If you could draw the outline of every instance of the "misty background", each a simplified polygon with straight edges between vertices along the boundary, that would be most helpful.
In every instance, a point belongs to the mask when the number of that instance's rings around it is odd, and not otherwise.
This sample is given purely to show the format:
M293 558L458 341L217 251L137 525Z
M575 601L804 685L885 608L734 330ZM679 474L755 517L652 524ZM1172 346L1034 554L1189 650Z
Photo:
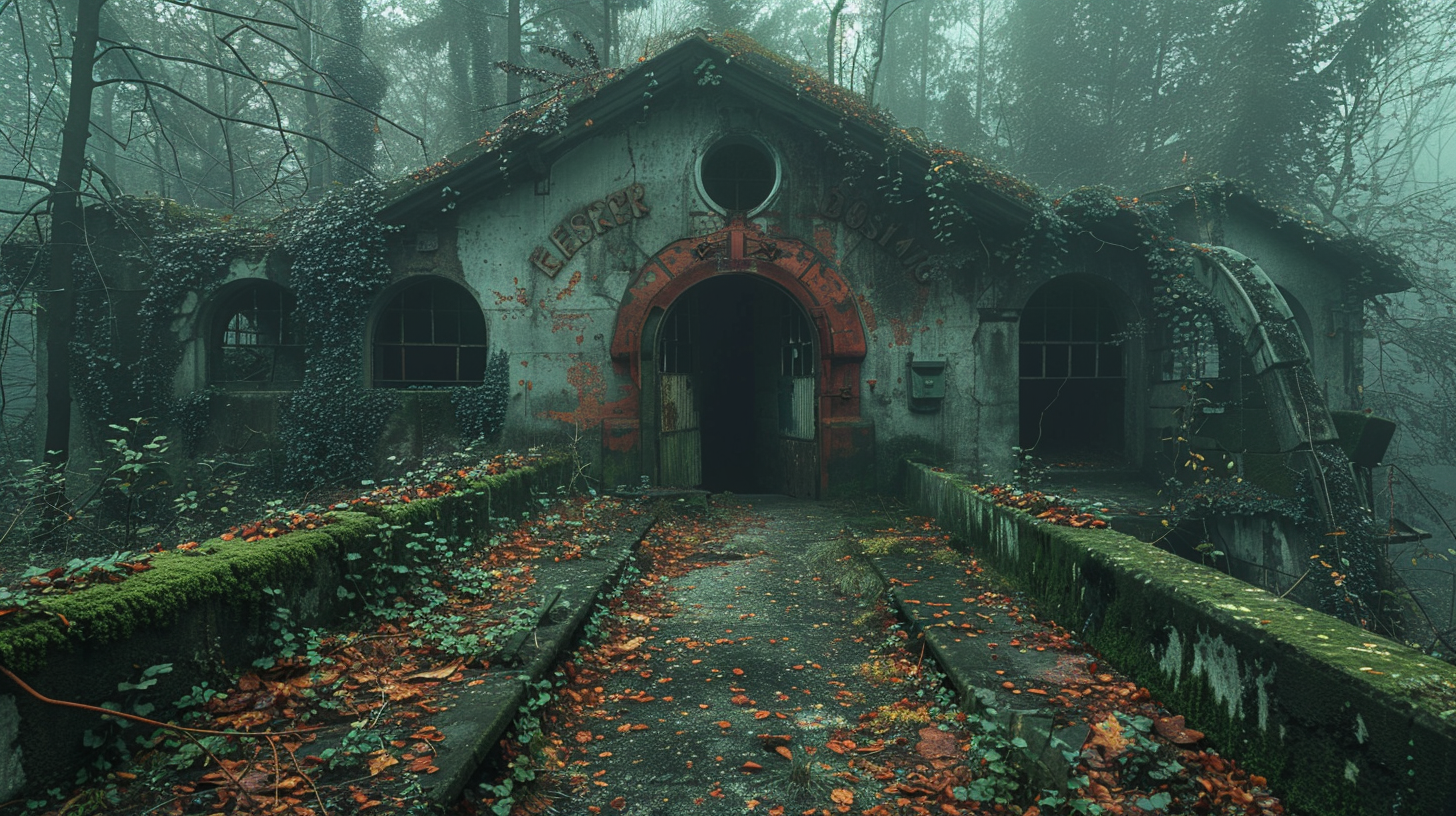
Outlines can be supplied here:
M630 69L689 29L736 30L890 111L899 123L1036 183L1051 199L1080 186L1105 185L1128 197L1213 177L1239 179L1267 200L1336 235L1379 239L1408 259L1414 289L1370 304L1365 367L1365 407L1399 422L1375 517L1400 517L1436 534L1391 554L1413 585L1423 588L1435 635L1456 631L1452 522L1456 522L1456 267L1456 3L1449 0L807 0L759 3L742 0L507 0L107 2L103 0L0 0L0 249L52 240L45 219L126 196L158 197L227 214L272 216L359 178L385 179L420 170L491 130L511 111L548 98L552 74L501 71L502 61L547 72L596 68L574 31L590 42L600 67ZM0 428L7 457L34 446L36 301L46 270L0 278Z

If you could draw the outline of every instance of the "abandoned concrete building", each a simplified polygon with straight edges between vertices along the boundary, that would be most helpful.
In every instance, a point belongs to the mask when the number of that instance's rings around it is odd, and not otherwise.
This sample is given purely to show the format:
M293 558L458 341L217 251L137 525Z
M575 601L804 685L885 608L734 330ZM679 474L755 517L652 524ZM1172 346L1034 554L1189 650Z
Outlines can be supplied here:
M508 366L503 444L521 446L573 438L603 486L650 485L830 498L888 486L907 455L980 480L1036 469L1065 489L1099 478L1106 511L1130 532L1161 535L1145 512L1168 479L1271 500L1312 493L1330 528L1371 503L1363 475L1379 460L1392 428L1360 411L1364 300L1408 287L1398 260L1372 246L1340 239L1228 182L1193 182L1135 198L1087 188L1055 200L963 153L932 145L840 89L744 40L695 33L630 69L585 74L445 160L386 186L381 219L390 226L387 284L370 293L363 333L343 342L366 389L404 389L377 450L418 455L438 436L459 437L450 393L485 382L493 355ZM278 430L280 400L306 377L310 316L297 299L298 271L273 255L232 260L218 280L180 301L171 324L181 343L173 394L211 393L209 445L222 451L257 444ZM1289 520L1252 503L1206 501L1189 543L1216 542L1231 572L1280 591L1297 582L1312 546Z
M144 416L192 461L165 475L223 462L260 475L264 487L374 477L408 485L420 461L485 439L494 448L566 447L510 474L445 469L450 491L380 506L334 503L329 526L261 536L158 543L157 567L110 589L52 595L56 611L6 617L13 666L59 697L102 705L150 661L176 660L176 693L271 652L279 616L319 627L357 603L360 568L391 575L424 539L483 545L547 494L581 484L629 494L671 488L831 499L894 491L1062 621L1081 643L1187 716L1222 755L1244 757L1310 813L1453 812L1456 676L1438 660L1377 635L1401 636L1384 546L1425 535L1388 516L1370 484L1395 428L1363 406L1364 315L1370 299L1409 288L1402 259L1372 243L1340 237L1230 181L1197 179L1143 194L1084 187L1054 198L968 154L934 144L843 89L739 36L692 32L628 69L577 70L479 140L382 188L359 184L265 221L189 210L166 200L118 198L87 212L95 275L77 291L78 319L71 354L73 462L105 446L108 424ZM28 700L0 695L0 792L64 782L86 759L93 719ZM44 247L6 249L3 263L33 262ZM510 690L535 688L501 662ZM1071 507L1060 519L1020 511Z

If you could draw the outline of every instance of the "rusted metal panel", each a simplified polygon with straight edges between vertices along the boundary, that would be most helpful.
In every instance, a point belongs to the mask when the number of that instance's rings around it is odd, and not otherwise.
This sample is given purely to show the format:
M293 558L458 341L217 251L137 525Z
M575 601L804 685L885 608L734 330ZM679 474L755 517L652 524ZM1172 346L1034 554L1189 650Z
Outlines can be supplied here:
M813 440L815 435L815 376L801 376L784 378L785 398L781 403L780 425L782 434L786 437L798 440Z
M819 472L817 450L817 444L811 440L781 439L784 465L782 490L785 494L799 498L816 498Z
M660 375L661 389L661 432L666 433L699 429L699 419L693 387L693 375L665 373Z
M662 434L660 448L661 479L664 486L677 487L695 487L702 483L702 469L700 432L696 430Z
M660 477L664 486L683 487L694 487L702 483L701 435L692 374L660 374Z

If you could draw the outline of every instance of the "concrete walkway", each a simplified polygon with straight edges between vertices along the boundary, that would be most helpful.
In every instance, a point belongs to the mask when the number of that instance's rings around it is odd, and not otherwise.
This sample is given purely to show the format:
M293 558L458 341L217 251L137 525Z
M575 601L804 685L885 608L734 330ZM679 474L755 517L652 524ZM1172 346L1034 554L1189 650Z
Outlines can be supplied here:
M748 526L721 542L708 542L698 561L722 561L662 582L656 589L678 607L671 617L653 618L633 659L596 680L605 691L597 705L566 713L549 737L560 742L564 773L557 775L555 806L558 813L612 812L613 807L637 814L743 813L750 803L766 812L776 804L797 804L794 814L813 804L828 805L831 787L853 788L853 783L830 773L850 771L844 756L824 748L830 737L858 726L861 713L901 700L905 683L873 683L861 673L885 639L880 617L864 620L866 608L858 599L842 596L817 575L809 555L839 534L845 520L828 505L774 497L741 497L750 508ZM795 778L780 746L817 766ZM805 746L816 752L811 759L802 753ZM891 743L905 734L886 734Z
M1065 791L1070 777L1088 798L1120 813L1154 813L1196 805L1208 813L1282 813L1262 781L1196 745L1203 739L1146 692L1085 652L1072 635L1044 618L922 518L852 516L843 506L773 497L719 497L707 519L663 518L643 547L642 574L612 607L594 641L563 667L569 681L541 714L543 732L484 784L528 767L533 781L511 792L519 812L574 814L860 814L1023 812L1043 790ZM466 796L463 813L486 813L497 801L483 787ZM857 569L867 596L844 595L835 584Z

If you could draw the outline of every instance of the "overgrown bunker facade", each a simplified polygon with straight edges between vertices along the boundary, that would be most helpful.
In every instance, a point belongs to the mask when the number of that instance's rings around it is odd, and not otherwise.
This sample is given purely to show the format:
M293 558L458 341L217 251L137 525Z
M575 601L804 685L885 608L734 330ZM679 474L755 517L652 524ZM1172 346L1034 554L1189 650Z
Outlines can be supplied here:
M462 435L461 391L496 387L506 406L502 440L516 446L571 440L605 488L643 484L828 497L888 486L907 454L971 475L1004 478L1027 464L1122 471L1209 488L1196 537L1237 555L1246 578L1285 589L1300 575L1313 531L1252 503L1308 500L1320 527L1347 525L1371 503L1363 473L1380 459L1390 428L1362 412L1360 391L1364 300L1406 287L1399 260L1370 245L1338 239L1233 183L1194 181L1135 199L1092 187L1053 199L965 154L933 145L847 92L741 38L696 33L632 68L581 73L544 92L547 100L446 159L387 185L380 217L390 228L385 276L364 295L362 331L330 341L362 388L399 394L374 456L418 455L442 438ZM223 450L255 444L279 428L279 405L312 367L314 307L297 296L301 273L277 254L233 259L217 282L190 295L171 317L182 347L172 389L177 397L212 389L207 445Z

